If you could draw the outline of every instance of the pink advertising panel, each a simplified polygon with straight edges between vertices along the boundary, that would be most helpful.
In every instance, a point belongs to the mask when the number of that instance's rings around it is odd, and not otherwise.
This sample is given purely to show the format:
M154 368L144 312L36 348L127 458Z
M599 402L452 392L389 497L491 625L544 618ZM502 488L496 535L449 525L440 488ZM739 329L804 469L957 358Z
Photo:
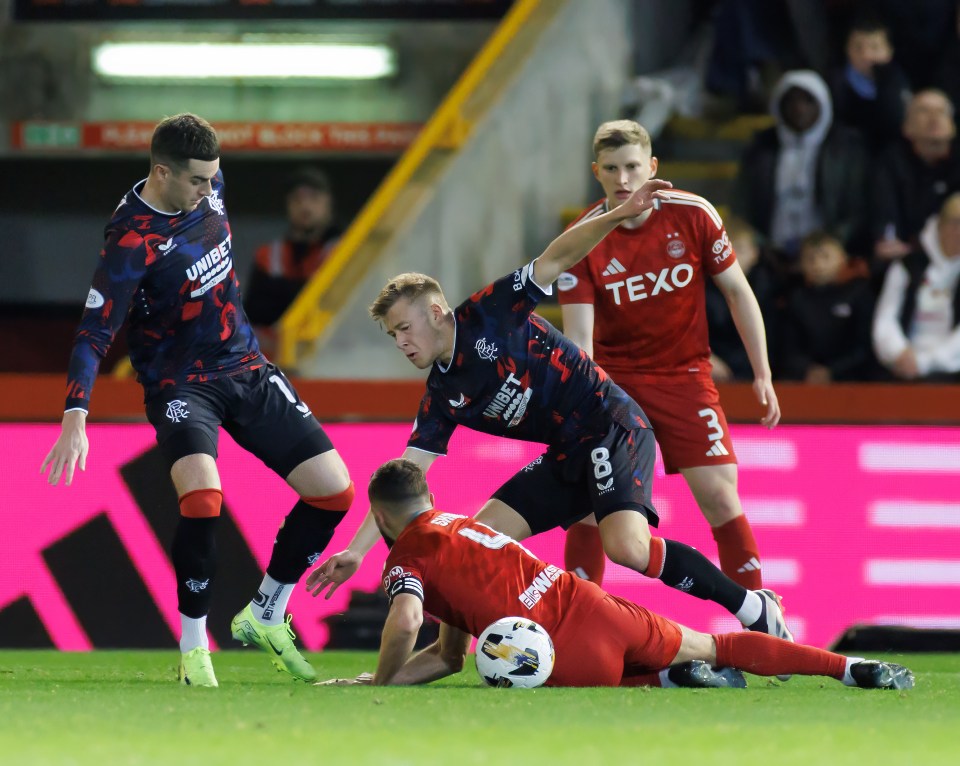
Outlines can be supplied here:
M799 640L825 647L852 623L903 624L919 627L960 627L960 428L782 426L772 432L753 426L733 426L733 435L740 462L740 494L764 555L764 583L783 595L789 622ZM102 539L78 536L95 522L126 555L123 578L135 580L173 636L180 630L168 539L161 540L123 470L155 447L152 428L144 425L93 425L88 429L91 449L86 472L79 473L71 487L49 487L37 471L59 428L47 425L0 425L0 455L7 475L0 505L0 614L30 614L56 648L81 651L99 645L78 615L85 594L78 595L70 566L95 583L119 576L97 545L87 543L77 561L61 555L65 542ZM454 436L450 456L437 461L428 476L440 509L472 515L500 483L542 451L538 445L499 439L461 430ZM220 457L225 503L257 566L266 567L276 527L296 499L288 486L223 434ZM358 500L327 551L343 549L363 517L365 481L380 463L401 453L410 427L396 424L336 424L327 429L347 463L358 488ZM608 563L604 587L695 628L711 631L737 630L739 624L722 610ZM329 635L325 619L346 609L352 589L376 590L386 549L381 542L370 552L361 571L329 600L315 599L300 588L290 603L298 636L309 650L323 648ZM692 544L716 561L715 545L682 479L664 475L659 460L653 495L662 517L660 534ZM526 543L540 557L562 564L563 534L554 531ZM122 645L124 603L106 607L117 618L118 645ZM215 585L220 591L233 575L224 565ZM243 600L228 605L232 612L243 606ZM178 512L172 502L170 524Z

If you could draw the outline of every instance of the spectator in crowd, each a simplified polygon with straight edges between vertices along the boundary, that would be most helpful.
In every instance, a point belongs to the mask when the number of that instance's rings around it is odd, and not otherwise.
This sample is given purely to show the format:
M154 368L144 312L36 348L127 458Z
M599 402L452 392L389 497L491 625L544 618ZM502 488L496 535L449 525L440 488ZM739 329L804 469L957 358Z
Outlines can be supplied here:
M839 239L820 231L807 235L801 247L800 265L804 282L793 290L790 296L783 324L781 367L782 377L817 384L825 384L835 381L863 381L876 377L876 366L871 350L870 335L874 304L873 294L867 279L852 268L847 253Z
M902 131L903 138L888 147L879 159L874 186L874 203L872 215L874 242L874 256L873 269L877 277L881 277L890 261L904 257L917 245L917 237L929 216L936 214L947 195L960 188L960 155L955 146L956 128L953 105L941 90L925 89L916 93L908 105Z
M878 358L897 378L905 380L960 381L960 248L960 193L953 193L945 201L938 215L931 217L920 234L919 247L900 260L891 264L886 274L873 321L873 343Z
M860 16L854 22L848 34L845 47L846 61L844 66L834 71L830 82L836 121L858 129L864 137L867 146L873 155L878 154L885 145L899 137L904 116L906 102L910 97L910 85L904 72L893 58L893 50L886 25L876 16Z
M866 155L861 136L854 130L834 123L831 98L826 83L812 70L789 71L780 79L771 97L771 111L778 124L756 134L744 152L733 200L734 212L749 222L774 248L774 253L786 268L795 268L800 243L804 236L818 228L828 231L850 247L861 233L864 211Z
M743 220L731 216L725 223L727 233L741 267L757 299L767 333L770 356L775 357L777 301L781 290L781 277L773 267L753 228ZM706 307L712 370L712 377L715 382L752 381L754 376L747 353L725 298L712 280L706 280Z
M286 215L289 228L283 237L260 246L256 251L253 268L244 297L246 311L263 344L271 345L270 327L280 318L310 278L329 256L342 231L334 222L334 203L330 184L326 174L314 167L301 167L291 175L286 186Z

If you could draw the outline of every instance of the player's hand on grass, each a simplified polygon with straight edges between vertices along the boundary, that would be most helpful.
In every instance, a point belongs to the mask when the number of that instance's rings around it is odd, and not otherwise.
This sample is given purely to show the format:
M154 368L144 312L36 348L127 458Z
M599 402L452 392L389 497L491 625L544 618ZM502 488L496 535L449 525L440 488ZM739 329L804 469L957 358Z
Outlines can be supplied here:
M352 679L346 678L335 678L315 683L314 685L321 686L341 686L364 685L371 685L373 680L373 673L365 672Z
M363 560L362 555L349 549L333 555L307 576L306 589L316 597L327 590L325 598L330 599L341 583L345 582L356 572Z
M781 413L777 397L771 380L763 378L754 379L753 388L758 400L762 406L766 408L765 414L761 419L760 423L769 429L773 429L780 421Z
M72 482L77 464L81 470L85 470L86 459L89 449L89 444L85 431L86 412L75 410L64 414L60 435L41 465L40 474L45 473L49 466L48 484L57 485L63 475L65 485L69 486Z

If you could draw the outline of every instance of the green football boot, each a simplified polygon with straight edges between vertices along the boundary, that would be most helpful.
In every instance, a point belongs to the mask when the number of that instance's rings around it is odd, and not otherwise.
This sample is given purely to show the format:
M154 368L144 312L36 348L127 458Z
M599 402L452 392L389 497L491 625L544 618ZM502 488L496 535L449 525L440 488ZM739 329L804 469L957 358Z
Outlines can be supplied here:
M292 615L287 616L285 622L274 626L267 626L255 619L249 604L232 619L231 628L233 638L247 645L255 645L266 652L277 669L288 673L295 678L304 681L314 681L317 673L296 648L293 642L295 635L290 625Z
M213 670L210 651L206 648L198 647L186 653L182 653L179 667L178 676L180 683L184 685L202 687L218 687L218 683Z

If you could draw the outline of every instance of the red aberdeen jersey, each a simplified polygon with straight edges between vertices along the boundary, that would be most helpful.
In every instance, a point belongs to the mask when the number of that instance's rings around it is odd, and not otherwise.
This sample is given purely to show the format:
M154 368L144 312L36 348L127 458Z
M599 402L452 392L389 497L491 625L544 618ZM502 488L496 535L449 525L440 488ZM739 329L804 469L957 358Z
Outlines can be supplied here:
M648 373L709 373L709 347L704 288L705 275L718 275L737 260L720 217L708 200L688 192L668 190L660 205L638 229L617 228L593 249L589 255L558 279L560 304L594 304L594 360L616 379L617 372ZM603 200L585 211L573 225L604 213L608 207Z
M561 625L562 619L579 587L578 578L538 559L512 538L468 517L434 511L421 514L403 530L393 546L385 564L383 584L390 599L402 593L410 593L422 599L426 611L445 623L476 636L495 620L510 616L523 616L535 621L555 636Z

